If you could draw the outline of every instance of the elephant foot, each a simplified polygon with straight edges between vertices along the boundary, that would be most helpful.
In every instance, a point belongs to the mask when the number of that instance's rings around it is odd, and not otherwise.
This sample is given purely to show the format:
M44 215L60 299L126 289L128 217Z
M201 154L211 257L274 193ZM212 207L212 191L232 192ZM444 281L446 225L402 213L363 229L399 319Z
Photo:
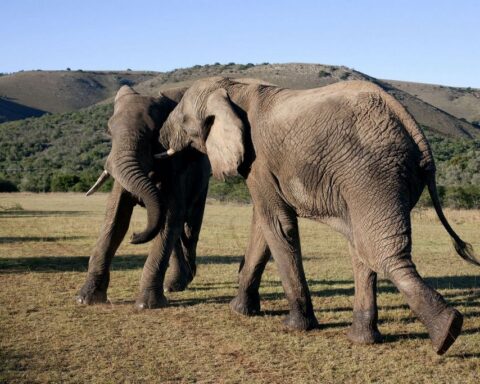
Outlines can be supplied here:
M361 328L360 330L358 326L352 325L347 332L347 337L352 343L359 344L374 344L383 342L383 337L380 332L376 329L368 328Z
M347 338L352 342L358 344L371 344L378 343L382 342L383 338L377 327L376 313L371 311L354 311L353 316L353 321L351 326L347 332Z
M89 305L98 304L102 304L107 302L107 289L109 280L108 276L100 277L96 276L94 277L87 277L86 281L78 293L76 297L76 301L78 304Z
M440 355L443 355L455 341L461 331L463 323L463 315L455 309L447 306L432 322L426 324L435 352Z
M88 293L84 293L78 292L80 293L76 296L76 300L78 304L89 305L98 304L102 304L107 302L107 295L105 291L93 291L95 292Z
M137 310L154 309L159 308L163 308L168 306L168 301L162 292L150 291L146 291L140 294L135 303L135 309Z
M254 295L249 295L245 293L239 294L234 298L231 301L229 305L232 311L238 314L246 316L250 316L257 315L260 311L260 298L258 292Z
M290 329L295 330L306 331L314 329L320 327L316 318L313 314L309 316L305 316L299 312L295 311L291 311L283 321L284 325Z
M383 342L383 337L379 330L375 327L376 328L368 327L359 327L358 325L352 324L347 332L347 339L351 341L352 343L357 344L377 344Z
M184 274L180 275L170 277L165 283L164 288L165 293L166 292L177 292L184 291L187 287L189 283L193 280L193 276L189 275L190 276L188 276Z

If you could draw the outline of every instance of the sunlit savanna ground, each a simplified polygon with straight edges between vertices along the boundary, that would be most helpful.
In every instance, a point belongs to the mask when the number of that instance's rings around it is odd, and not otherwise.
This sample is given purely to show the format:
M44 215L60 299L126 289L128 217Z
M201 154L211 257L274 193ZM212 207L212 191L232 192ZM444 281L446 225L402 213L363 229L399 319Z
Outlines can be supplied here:
M96 195L88 199L79 194L0 194L0 382L127 382L274 383L331 382L426 383L435 382L480 383L480 269L467 264L454 254L449 238L432 211L416 211L414 215L414 258L420 273L465 315L464 332L444 357L439 357L433 351L424 328L414 317L399 294L388 282L381 280L379 297L380 329L387 339L383 344L372 346L353 346L343 336L351 320L353 292L352 274L345 240L327 227L310 221L301 221L301 234L305 268L320 329L306 333L285 331L281 322L287 308L274 263L269 263L261 287L263 316L248 318L235 315L229 311L228 303L235 293L238 265L246 243L252 207L211 202L207 206L198 252L198 275L186 292L169 294L170 308L135 313L132 306L148 246L122 244L114 260L109 293L110 304L88 307L78 306L73 299L84 279L89 255L102 221L106 195ZM447 216L458 232L480 252L480 211L447 211ZM137 208L129 232L142 229L145 222L145 212Z

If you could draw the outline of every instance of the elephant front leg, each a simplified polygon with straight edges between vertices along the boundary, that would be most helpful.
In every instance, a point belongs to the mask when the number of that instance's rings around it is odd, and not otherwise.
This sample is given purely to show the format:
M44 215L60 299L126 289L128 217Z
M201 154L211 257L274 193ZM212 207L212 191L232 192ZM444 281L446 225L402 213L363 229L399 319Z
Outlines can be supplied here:
M188 285L193 279L195 271L191 267L185 255L185 248L179 239L175 244L174 249L170 258L169 267L169 275L167 280L165 283L165 292L177 292L185 290Z
M208 184L197 197L183 226L183 232L180 240L175 246L170 263L169 272L169 277L165 284L165 291L183 291L193 279L196 273L196 250L203 219L205 205L208 189Z
M298 330L309 330L317 327L318 323L315 317L310 294L303 268L297 218L295 212L283 202L278 195L258 193L265 189L249 185L253 200L258 212L258 220L268 246L277 265L283 286L290 308L290 312L284 322L287 327Z
M354 343L367 344L377 343L382 341L382 337L378 329L378 311L376 299L377 274L363 263L360 259L356 249L350 244L350 250L354 274L355 294L354 298L353 321L351 326L347 333L348 339Z
M107 292L110 276L109 268L113 257L128 229L131 216L135 203L129 194L123 189L119 183L115 182L107 201L107 205L104 223L92 254L89 260L87 277L77 296L77 302L81 304L86 304L105 303L107 300Z
M257 222L255 206L253 212L250 235L246 253L239 270L239 286L237 295L230 303L230 308L235 312L240 314L250 316L260 313L260 301L259 288L263 272L271 254L262 231Z
M166 270L168 266L170 254L171 254L175 243L178 241L179 235L172 233L168 231L161 231L154 239L151 246L150 251L143 269L140 286L140 292L136 301L135 306L138 310L160 308L167 306L168 302L164 294L164 290L163 286Z

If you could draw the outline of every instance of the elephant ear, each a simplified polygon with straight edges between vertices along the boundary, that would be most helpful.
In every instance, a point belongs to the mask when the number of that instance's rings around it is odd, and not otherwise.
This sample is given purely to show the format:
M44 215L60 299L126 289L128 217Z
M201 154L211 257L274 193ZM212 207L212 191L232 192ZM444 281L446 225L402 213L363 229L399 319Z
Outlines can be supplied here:
M214 177L224 180L225 176L232 176L237 174L237 169L243 161L244 155L244 142L243 138L244 132L244 124L235 112L227 92L224 88L215 91L208 97L206 110L207 114L206 123L212 123L206 141L206 149Z

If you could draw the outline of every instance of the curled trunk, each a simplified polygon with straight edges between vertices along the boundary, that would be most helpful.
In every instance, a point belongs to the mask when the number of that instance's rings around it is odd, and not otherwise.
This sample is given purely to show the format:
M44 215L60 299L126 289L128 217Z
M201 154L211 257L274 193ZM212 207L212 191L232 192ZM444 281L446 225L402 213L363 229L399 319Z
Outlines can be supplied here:
M135 155L129 154L114 162L115 165L111 172L115 179L129 192L143 202L147 211L147 228L142 232L132 234L131 243L136 244L144 243L154 238L160 229L162 221L160 205L160 197L159 192L151 180L147 177L145 172Z

